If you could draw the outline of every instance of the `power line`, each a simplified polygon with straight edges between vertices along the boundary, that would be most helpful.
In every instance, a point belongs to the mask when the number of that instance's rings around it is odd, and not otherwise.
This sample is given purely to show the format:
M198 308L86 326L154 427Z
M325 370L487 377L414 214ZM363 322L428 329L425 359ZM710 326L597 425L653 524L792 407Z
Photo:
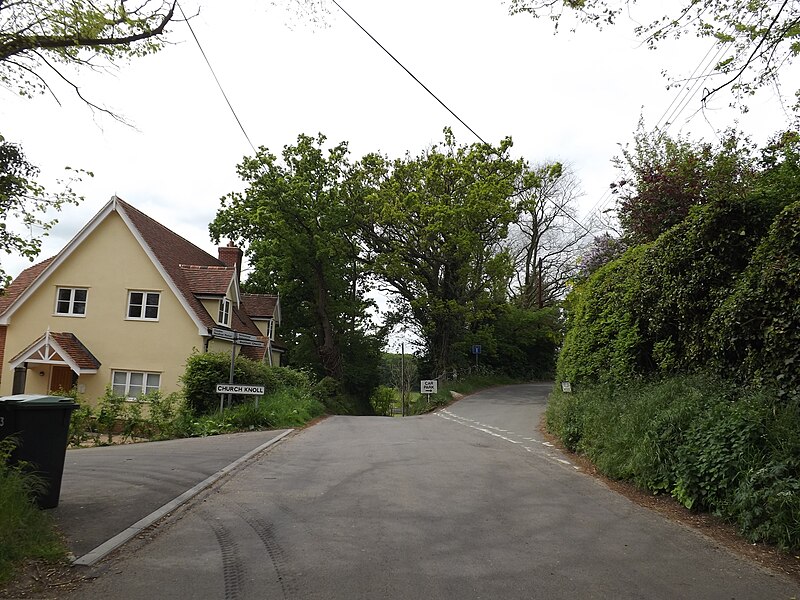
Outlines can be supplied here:
M198 38L193 29L189 20L186 16L180 4L176 2L177 6L197 45L215 81L233 116L254 153L257 153L257 151L232 105L219 80Z
M435 94L425 85L368 31L349 13L335 0L331 0L341 11L379 47L417 83L455 118L481 142L487 145L489 144L450 108ZM557 208L559 212L584 230L587 234L591 234L587 227L577 220L556 203L550 200L553 205Z
M483 143L488 145L486 141L477 133L424 84L389 51L371 34L351 15L335 0L331 0L341 11L375 43L396 63L442 106L467 129L478 139Z

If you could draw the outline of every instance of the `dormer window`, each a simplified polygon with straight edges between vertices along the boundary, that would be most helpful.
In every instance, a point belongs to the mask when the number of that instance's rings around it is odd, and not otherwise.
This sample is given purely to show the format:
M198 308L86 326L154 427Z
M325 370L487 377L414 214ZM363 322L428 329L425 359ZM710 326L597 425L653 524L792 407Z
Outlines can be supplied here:
M231 303L227 298L223 298L220 302L219 306L218 319L218 324L229 326L230 324L230 317Z

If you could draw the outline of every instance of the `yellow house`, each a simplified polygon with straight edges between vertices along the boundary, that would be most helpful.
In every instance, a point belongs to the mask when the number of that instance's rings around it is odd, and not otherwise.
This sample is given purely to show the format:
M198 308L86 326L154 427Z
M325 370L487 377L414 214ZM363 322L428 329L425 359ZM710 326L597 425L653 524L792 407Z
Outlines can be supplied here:
M278 296L240 293L239 285L242 251L232 245L220 247L217 259L117 197L112 198L57 255L22 271L0 298L0 395L47 392L75 387L90 403L102 396L109 385L115 393L132 399L157 389L166 394L176 391L188 357L192 352L230 351L233 341L237 352L279 367L284 349L275 339L275 331L280 322L280 305Z

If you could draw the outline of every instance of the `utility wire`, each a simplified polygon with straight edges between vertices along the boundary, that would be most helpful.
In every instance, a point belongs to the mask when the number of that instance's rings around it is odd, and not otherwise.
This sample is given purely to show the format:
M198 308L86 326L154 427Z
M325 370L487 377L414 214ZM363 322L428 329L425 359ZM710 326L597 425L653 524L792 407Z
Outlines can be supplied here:
M233 116L247 141L255 154L257 151L232 105L219 80L202 46L180 4L176 2L177 6L197 45L215 81Z
M488 145L488 143L426 86L369 32L349 13L335 0L331 0L341 11L379 47L417 83L481 142ZM588 234L592 234L589 229L567 212L554 201L550 200L559 212L581 228Z
M443 107L479 140L483 143L488 145L486 141L452 110L408 69L371 34L351 15L335 0L331 0L342 12L374 42L395 62Z

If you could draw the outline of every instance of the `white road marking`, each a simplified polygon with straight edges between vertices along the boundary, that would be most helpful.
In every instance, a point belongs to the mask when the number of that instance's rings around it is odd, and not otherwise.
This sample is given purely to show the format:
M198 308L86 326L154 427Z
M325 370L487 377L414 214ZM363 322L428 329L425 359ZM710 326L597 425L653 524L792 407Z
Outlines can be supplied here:
M461 425L503 440L516 445L520 445L524 450L530 453L542 453L536 448L524 445L524 442L514 439L497 432L508 433L512 435L517 435L513 432L510 432L491 425L482 423L478 421L459 416L448 409L443 409L434 413L434 414L444 419ZM545 451L544 456L549 459L565 465L572 466L575 470L580 470L580 468L565 460L549 452ZM540 442L534 438L522 438L526 441L538 443L549 448L554 448L554 445L548 442Z

